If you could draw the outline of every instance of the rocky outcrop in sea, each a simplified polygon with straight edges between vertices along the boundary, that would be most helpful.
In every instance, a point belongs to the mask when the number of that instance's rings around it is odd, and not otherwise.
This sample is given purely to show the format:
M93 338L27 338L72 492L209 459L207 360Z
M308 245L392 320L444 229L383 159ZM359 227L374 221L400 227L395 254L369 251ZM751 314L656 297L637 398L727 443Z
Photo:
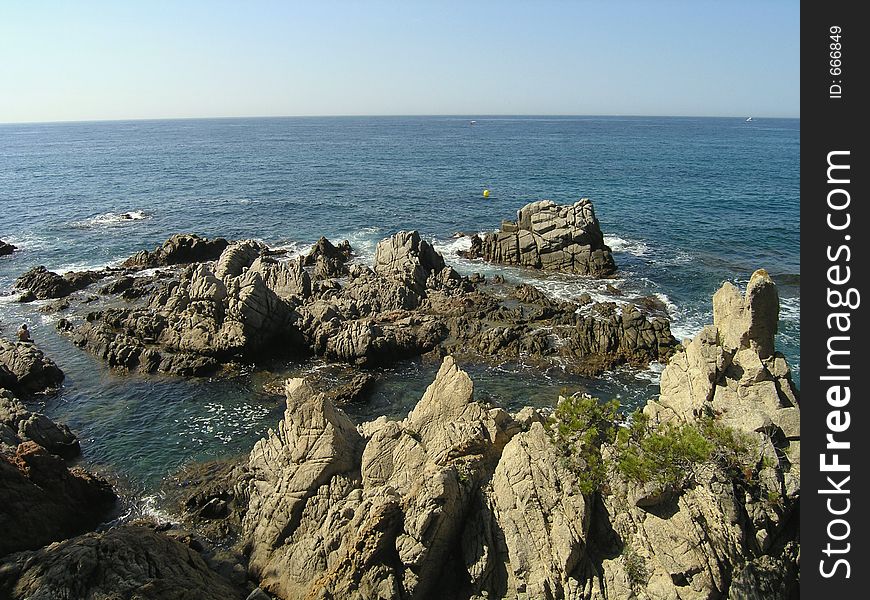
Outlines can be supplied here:
M11 255L17 248L17 247L2 240L0 240L0 256L4 256Z
M66 298L55 308L65 312L58 326L77 343L116 368L194 376L213 373L234 360L256 360L259 355L314 356L359 366L383 365L427 353L452 354L476 361L524 360L544 367L558 365L579 374L594 375L620 364L642 365L668 357L675 345L664 310L655 301L619 306L612 303L593 303L588 297L556 302L529 285L515 285L460 275L415 231L399 233L378 243L373 269L354 260L348 242L336 246L322 238L306 256L284 260L262 243L249 240L224 244L190 236L175 236L153 253L136 254L125 265L176 264L208 255L212 261L186 263L142 276L131 267L98 273L105 282L95 296L90 288ZM18 283L33 281L66 282L73 274L60 277L39 267L37 280L25 275ZM38 296L54 296L35 283Z
M490 262L599 277L606 277L616 273L616 266L609 247L604 243L604 237L590 200L584 198L572 205L558 205L548 200L533 202L518 210L516 221L503 221L499 231L488 233L482 238L477 235L472 236L470 249L463 254L468 258L481 258Z

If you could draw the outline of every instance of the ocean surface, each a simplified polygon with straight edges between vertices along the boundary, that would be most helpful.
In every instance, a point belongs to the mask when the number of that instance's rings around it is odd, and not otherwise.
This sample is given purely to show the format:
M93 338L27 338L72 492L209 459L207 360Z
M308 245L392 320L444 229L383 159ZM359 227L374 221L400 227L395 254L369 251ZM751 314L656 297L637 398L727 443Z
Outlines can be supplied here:
M0 238L20 248L14 255L0 258L0 335L12 337L20 321L30 322L36 342L68 373L62 392L30 403L32 408L69 424L83 439L84 463L118 480L140 509L159 505L157 492L164 477L186 462L242 453L281 417L282 401L261 391L266 381L323 367L315 361L256 369L227 380L186 380L115 373L55 333L56 315L42 314L39 303L21 305L14 300L14 278L39 263L58 272L106 266L142 249L151 249L176 232L233 238L254 238L301 253L322 234L336 241L348 239L362 261L371 261L377 241L399 230L419 229L461 273L500 273L512 281L528 281L555 297L570 298L589 291L598 300L626 301L653 293L667 304L677 338L690 337L712 319L711 296L726 279L744 287L754 269L765 267L779 285L782 302L778 340L799 384L799 152L799 119L665 118L565 117L475 117L315 118L228 119L0 125ZM564 203L590 197L619 268L616 297L601 282L578 277L544 275L460 259L457 254L469 241L453 234L492 230L524 204L544 198ZM582 389L636 407L658 392L660 364L643 371L621 370L592 381L566 375L557 368L542 374L518 363L493 368L469 367L478 397L510 406L552 405L561 389ZM416 402L438 366L409 360L386 371L371 403L350 411L358 421L382 414L401 416Z

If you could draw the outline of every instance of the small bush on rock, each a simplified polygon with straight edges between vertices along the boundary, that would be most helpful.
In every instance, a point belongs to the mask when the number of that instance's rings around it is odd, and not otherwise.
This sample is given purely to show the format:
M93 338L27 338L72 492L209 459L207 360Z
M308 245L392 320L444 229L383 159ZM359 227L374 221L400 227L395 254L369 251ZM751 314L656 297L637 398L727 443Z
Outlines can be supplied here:
M581 491L585 494L591 494L599 489L605 478L605 470L600 450L601 444L614 442L618 419L619 402L615 400L603 403L589 395L575 394L568 397L561 397L551 419L551 430L556 445L566 466L577 474Z

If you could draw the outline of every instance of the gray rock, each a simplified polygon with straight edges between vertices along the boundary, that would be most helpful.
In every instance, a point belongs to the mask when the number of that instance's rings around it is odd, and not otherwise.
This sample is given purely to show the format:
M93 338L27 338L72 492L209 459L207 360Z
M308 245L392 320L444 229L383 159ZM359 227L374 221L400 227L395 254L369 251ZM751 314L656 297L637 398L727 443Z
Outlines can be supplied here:
M418 291L425 290L427 280L431 274L440 272L445 266L443 258L429 243L421 239L417 231L402 231L378 243L376 250L374 270L378 275L395 278L406 283Z
M33 343L25 342L14 343L0 338L0 381L5 380L7 386L18 394L25 394L44 393L56 389L62 382L64 378L64 373L57 365L43 354Z
M66 297L74 292L85 288L108 275L105 271L70 272L62 276L47 269L43 266L38 266L31 269L17 278L15 288L29 292L22 299L22 301L31 301L37 299L53 299Z
M716 462L696 468L692 474L693 485L650 503L650 493L626 482L613 470L604 502L613 528L624 544L642 555L647 581L642 585L651 596L664 599L755 598L789 599L797 584L797 533L787 523L796 516L800 493L800 416L797 397L786 362L772 347L778 312L778 295L774 284L765 271L754 272L745 295L728 282L714 295L714 325L705 328L672 357L662 374L660 398L648 402L644 410L653 424L682 423L692 426L711 416L743 437L759 464L746 466L754 472L751 485L740 484ZM604 578L611 589L628 579L625 561L604 561Z
M33 441L54 454L67 458L74 458L80 454L80 446L77 438L67 426L55 423L42 414L30 412L17 398L5 390L0 389L0 428L4 427L8 437L2 441L9 446L14 447L25 441Z
M0 239L0 256L5 256L10 255L18 248L11 244L7 243Z
M616 267L610 248L605 245L603 236L591 202L587 199L582 199L573 205L561 206L547 200L529 203L517 212L517 222L503 221L501 231L486 234L483 239L473 235L471 249L464 254L470 258L481 258L493 262L598 277L606 277L615 273Z

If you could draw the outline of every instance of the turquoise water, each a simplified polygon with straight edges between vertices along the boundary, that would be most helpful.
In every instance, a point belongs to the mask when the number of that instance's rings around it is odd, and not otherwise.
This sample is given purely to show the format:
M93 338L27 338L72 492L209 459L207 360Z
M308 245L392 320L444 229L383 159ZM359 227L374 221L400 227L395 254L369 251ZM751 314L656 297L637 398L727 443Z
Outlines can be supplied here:
M571 297L587 290L599 299L620 300L655 293L668 304L677 337L689 337L711 319L710 296L725 279L745 284L754 268L765 267L779 284L783 302L778 342L799 377L799 138L800 120L776 119L744 123L742 119L565 117L543 118L472 118L404 117L243 119L0 125L0 238L21 247L13 256L0 258L0 322L7 337L21 319L31 322L36 339L69 375L61 394L37 407L68 422L84 439L85 461L124 473L146 490L184 461L242 452L279 418L281 403L261 392L263 380L315 368L315 364L282 366L221 381L139 377L112 373L53 332L53 316L40 314L38 305L18 306L9 295L15 277L36 263L60 271L108 265L143 248L152 248L176 231L257 239L301 251L321 235L350 241L364 260L372 257L376 241L400 229L420 229L461 273L498 272L514 280L529 281L556 296ZM545 276L458 259L456 253L468 242L452 234L494 229L526 202L545 198L566 202L591 197L620 269L621 299L609 296L602 283L575 277ZM556 371L541 376L515 364L497 369L471 368L480 397L513 405L550 403L562 387L582 388L635 405L656 393L657 371L615 373L595 382L571 378ZM353 411L358 420L378 414L403 414L434 375L434 365L409 361L387 372L371 404ZM480 196L484 187L493 193L486 201Z

